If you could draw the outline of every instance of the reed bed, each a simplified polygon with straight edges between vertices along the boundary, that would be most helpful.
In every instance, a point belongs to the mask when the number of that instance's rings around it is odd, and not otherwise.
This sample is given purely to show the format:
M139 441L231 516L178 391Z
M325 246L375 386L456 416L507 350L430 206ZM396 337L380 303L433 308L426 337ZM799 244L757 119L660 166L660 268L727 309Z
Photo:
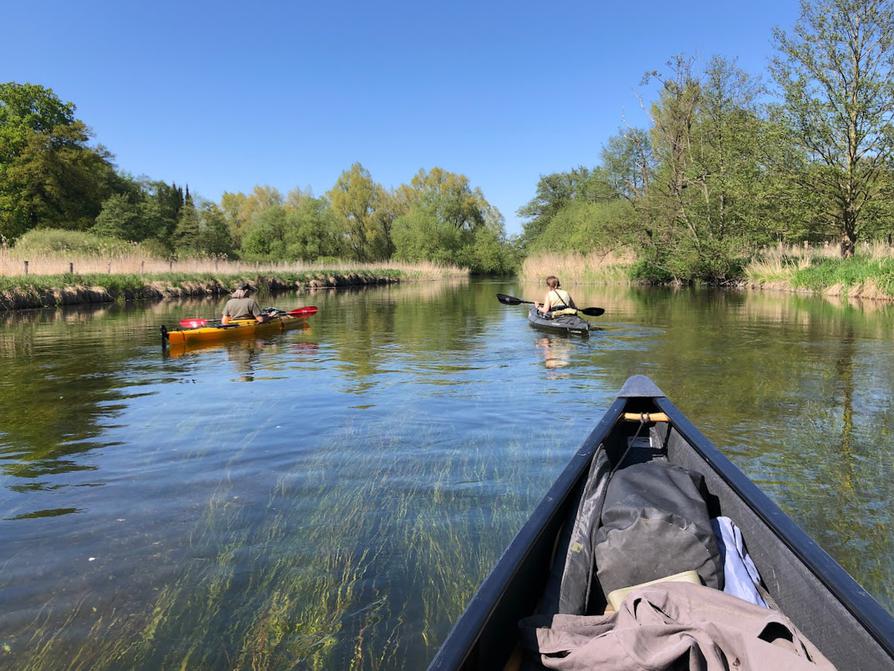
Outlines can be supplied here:
M0 247L0 276L11 277L21 277L26 275L25 264L27 260L27 275L44 276L71 274L84 275L153 275L168 274L191 275L248 275L268 272L283 273L298 273L328 270L332 271L377 272L396 269L411 279L438 279L449 277L468 276L468 269L425 262L408 263L395 261L366 263L334 259L323 262L276 262L254 263L224 259L203 257L168 260L139 253L115 253L96 255L63 252L36 256L29 252L20 252L14 248Z
M876 242L858 244L855 256L845 259L841 258L837 247L832 245L812 246L800 246L780 245L762 250L746 268L746 281L750 286L773 289L798 290L817 292L832 296L845 296L857 298L889 300L894 297L894 247Z
M632 251L624 250L603 252L595 252L588 254L542 252L533 254L525 259L520 274L525 282L542 282L544 278L550 275L558 275L565 284L630 284L629 270L635 261L635 256Z

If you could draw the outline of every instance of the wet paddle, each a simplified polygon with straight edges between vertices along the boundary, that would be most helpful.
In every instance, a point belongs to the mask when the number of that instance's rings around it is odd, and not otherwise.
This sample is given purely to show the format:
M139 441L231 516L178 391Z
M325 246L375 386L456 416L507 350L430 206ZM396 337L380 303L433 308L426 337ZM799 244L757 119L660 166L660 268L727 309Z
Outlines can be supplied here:
M210 325L217 327L226 326L221 324L219 319L191 318L179 320L179 325L184 328L198 328ZM306 306L288 311L272 308L277 316L287 315L294 317L308 317L318 312L317 306Z
M503 294L498 293L497 297L500 303L507 305L534 304L534 301L530 301L521 299ZM588 307L586 308L578 309L578 312L585 315L594 317L601 316L605 312L604 308L598 307Z

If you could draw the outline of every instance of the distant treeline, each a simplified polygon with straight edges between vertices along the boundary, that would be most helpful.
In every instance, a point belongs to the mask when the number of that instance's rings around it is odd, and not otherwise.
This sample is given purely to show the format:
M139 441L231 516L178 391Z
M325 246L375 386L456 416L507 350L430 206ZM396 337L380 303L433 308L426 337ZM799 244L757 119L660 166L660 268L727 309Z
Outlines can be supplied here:
M624 247L637 253L636 277L651 281L701 281L720 283L741 279L745 264L770 243L834 242L845 256L852 255L859 241L884 240L890 244L894 229L894 13L891 0L804 0L800 18L792 32L774 31L777 54L768 70L774 86L766 86L725 59L716 56L702 69L696 69L693 59L681 55L671 60L664 70L646 73L644 83L657 83L657 99L650 105L651 127L623 129L605 144L600 165L541 177L535 197L518 212L527 219L522 237L523 252L552 250L587 253Z
M510 273L518 263L513 246L506 240L502 216L464 176L438 168L419 171L409 183L390 190L375 182L359 162L343 173L329 192L319 197L296 189L285 196L273 187L258 186L250 193L225 193L218 204L198 197L186 187L147 179L136 179L115 169L110 152L100 145L91 146L87 126L75 117L75 105L61 100L49 89L36 84L0 83L0 239L8 245L34 229L58 229L91 232L101 237L141 243L141 249L163 257L212 256L262 261L325 261L336 258L359 261L424 261L462 266L481 273Z

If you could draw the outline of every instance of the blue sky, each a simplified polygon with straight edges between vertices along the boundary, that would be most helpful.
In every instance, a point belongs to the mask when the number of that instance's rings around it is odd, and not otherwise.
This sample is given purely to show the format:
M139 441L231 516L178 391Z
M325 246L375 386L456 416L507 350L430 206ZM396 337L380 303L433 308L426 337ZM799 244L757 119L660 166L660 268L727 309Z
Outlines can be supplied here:
M622 125L648 125L639 101L652 93L639 85L644 71L658 69L674 54L689 53L703 63L715 53L735 60L747 72L764 75L772 53L771 28L790 29L798 14L797 1L590 2L349 2L335 3L263 2L128 2L17 0L3 5L4 38L0 43L0 81L39 82L78 106L78 115L116 156L121 170L191 186L191 190L216 201L224 191L249 191L255 184L269 184L285 192L297 186L321 194L332 187L340 172L358 160L387 188L406 182L421 168L441 167L465 174L504 215L509 234L521 231L516 209L532 198L539 175L598 163L602 146Z

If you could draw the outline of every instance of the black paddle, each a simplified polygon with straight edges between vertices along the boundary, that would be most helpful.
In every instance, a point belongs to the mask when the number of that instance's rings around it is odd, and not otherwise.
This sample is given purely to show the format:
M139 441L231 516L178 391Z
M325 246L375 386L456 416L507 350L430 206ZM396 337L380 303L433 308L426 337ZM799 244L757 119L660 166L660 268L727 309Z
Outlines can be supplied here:
M500 303L507 305L534 304L534 301L529 301L498 293L497 297ZM578 312L588 316L596 317L601 316L605 312L604 308L598 307L589 307L587 308L578 309Z

